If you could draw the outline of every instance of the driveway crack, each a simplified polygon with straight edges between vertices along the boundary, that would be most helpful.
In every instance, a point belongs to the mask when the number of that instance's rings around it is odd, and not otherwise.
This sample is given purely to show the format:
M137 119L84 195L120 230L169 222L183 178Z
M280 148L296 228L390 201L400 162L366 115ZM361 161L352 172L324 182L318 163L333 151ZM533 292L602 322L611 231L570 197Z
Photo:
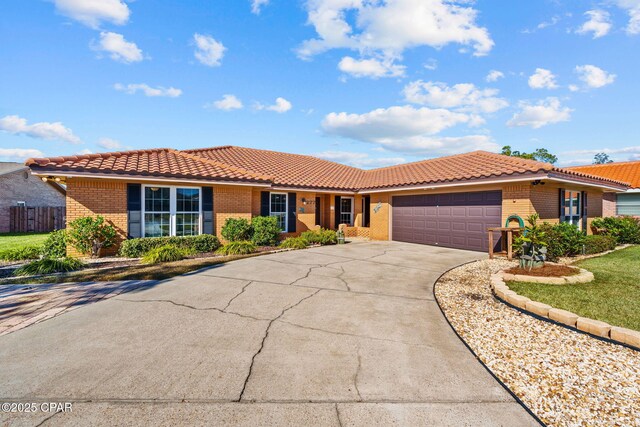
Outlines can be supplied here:
M335 403L335 409L338 423L340 427L343 427L343 423L341 419L341 416L340 411L338 405L338 403Z
M354 386L358 396L359 401L363 401L362 396L358 386L358 380L362 365L362 361L360 352L360 348L358 346L357 355L357 359L358 363L356 371L353 379L354 383Z
M231 298L227 304L223 309L223 311L226 311L234 300L238 297L245 292L246 288L254 282L252 281L250 281L244 285L241 290L241 291Z
M226 311L215 307L209 307L199 308L191 305L180 303L175 302L171 300L160 299L146 300L131 300L120 298L114 298L115 300L127 302L138 303L152 303L156 302L163 303L169 303L176 306L190 309L198 311L215 311L224 314L232 315L240 317L254 320L259 321L269 321L270 319L261 318L245 315L238 313L230 311Z
M321 291L320 289L301 299L297 302L283 309L279 315L275 318L270 321L267 326L259 348L257 352L252 356L251 363L249 367L249 371L247 377L246 377L241 391L239 397L236 401L239 402L243 399L246 388L253 372L253 369L255 362L256 357L261 353L264 347L266 341L269 335L270 329L274 322L278 320L288 311L296 307L306 300L309 299L319 293Z

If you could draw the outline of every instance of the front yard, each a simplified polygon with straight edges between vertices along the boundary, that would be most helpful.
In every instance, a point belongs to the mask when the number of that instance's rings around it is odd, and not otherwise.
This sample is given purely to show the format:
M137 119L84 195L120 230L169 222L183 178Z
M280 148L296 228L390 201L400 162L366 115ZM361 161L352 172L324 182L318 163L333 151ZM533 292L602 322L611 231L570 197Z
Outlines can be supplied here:
M25 247L34 246L41 246L44 242L49 234L50 233L2 233L0 236L0 251L21 249Z
M596 280L587 284L563 285L550 285L529 283L509 282L508 287L519 294L534 300L542 302L558 308L570 311L584 317L600 320L610 324L640 331L640 246L634 246L602 256L577 262L575 265L593 272Z

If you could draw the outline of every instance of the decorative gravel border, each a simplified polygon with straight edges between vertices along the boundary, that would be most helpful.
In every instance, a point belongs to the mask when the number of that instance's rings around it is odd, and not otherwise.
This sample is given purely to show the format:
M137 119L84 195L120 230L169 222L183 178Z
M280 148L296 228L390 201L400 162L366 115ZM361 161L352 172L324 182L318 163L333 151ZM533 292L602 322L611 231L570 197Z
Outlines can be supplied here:
M629 426L640 427L640 352L550 322L546 322L517 310L495 298L491 289L491 275L515 264L505 260L495 259L475 262L455 268L442 276L433 287L436 300L447 320L455 332L484 366L532 413L544 424L551 426Z
M599 338L604 338L616 343L628 346L640 351L640 332L620 327L612 326L605 322L579 316L571 312L553 307L550 305L535 301L518 294L509 288L504 280L512 280L512 276L517 281L529 281L520 279L520 277L530 278L534 276L522 276L509 274L501 271L490 277L491 288L496 298L528 314L533 314L545 321L551 320L572 329L576 329ZM582 269L580 270L589 273L593 278L593 274ZM574 283L584 283L582 282L570 282Z

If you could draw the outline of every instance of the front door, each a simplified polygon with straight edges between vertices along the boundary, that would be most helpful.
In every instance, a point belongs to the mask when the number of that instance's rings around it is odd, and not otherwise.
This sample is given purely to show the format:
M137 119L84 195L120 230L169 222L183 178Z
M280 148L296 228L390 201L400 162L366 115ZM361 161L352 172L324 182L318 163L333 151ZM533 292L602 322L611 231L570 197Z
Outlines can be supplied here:
M364 196L363 199L363 210L362 208L363 215L363 219L362 226L365 227L370 227L370 196Z
M315 225L317 225L321 226L321 197L316 197L315 200Z

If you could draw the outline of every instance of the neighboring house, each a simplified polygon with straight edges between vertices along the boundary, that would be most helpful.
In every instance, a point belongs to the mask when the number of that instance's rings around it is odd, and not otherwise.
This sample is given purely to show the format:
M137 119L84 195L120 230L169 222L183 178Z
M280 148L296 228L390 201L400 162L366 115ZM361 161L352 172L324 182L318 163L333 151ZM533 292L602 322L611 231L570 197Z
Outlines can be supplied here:
M574 171L616 180L628 183L631 186L624 192L606 194L603 200L603 209L605 216L622 215L640 216L640 161L631 161L629 162L619 162L594 165L588 165L568 168Z
M40 177L32 175L30 169L26 166L19 163L5 162L0 162L0 233L5 233L10 231L10 207L15 206L40 207L61 207L65 206L65 188L54 182L43 182Z
M67 222L84 215L102 215L115 225L121 238L134 237L210 233L219 235L226 218L276 215L286 237L319 226L334 229L340 224L348 224L347 233L377 240L393 240L483 251L488 249L487 228L503 226L512 214L524 218L537 211L543 220L552 222L569 221L588 231L591 219L602 215L603 192L624 191L627 187L624 183L556 167L550 164L480 151L372 170L364 170L309 156L230 146L193 150L156 149L27 160L27 164L39 176L63 179L67 187Z

